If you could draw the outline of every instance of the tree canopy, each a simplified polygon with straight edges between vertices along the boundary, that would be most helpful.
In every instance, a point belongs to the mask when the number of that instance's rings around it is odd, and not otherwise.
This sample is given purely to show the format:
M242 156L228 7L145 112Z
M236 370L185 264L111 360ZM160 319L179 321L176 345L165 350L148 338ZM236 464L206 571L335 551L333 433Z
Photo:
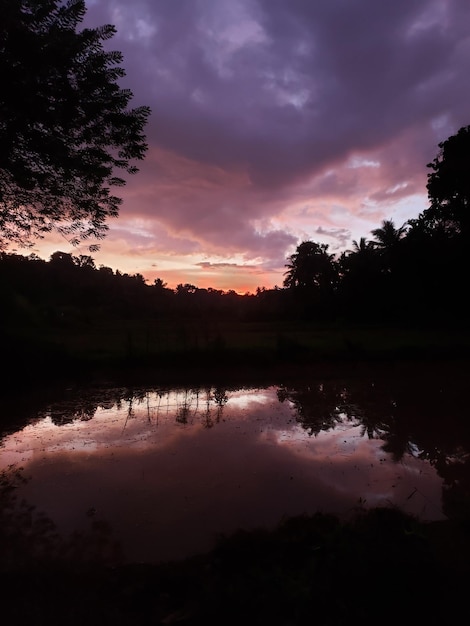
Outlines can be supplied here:
M138 171L132 161L143 159L147 148L144 130L150 110L144 106L129 108L132 92L119 86L118 82L124 75L121 52L104 50L103 44L115 34L113 25L77 30L86 13L85 1L79 0L0 0L1 15L0 32L0 159L0 247L10 242L24 245L52 230L62 233L73 243L92 237L103 238L107 229L106 218L117 216L121 199L111 193L111 187L124 185L125 181L116 171L131 174Z
M433 161L426 166L432 170L428 175L427 189L430 205L420 217L420 221L430 231L443 230L447 235L462 236L467 240L470 236L470 125L459 129L457 133L439 144L439 152Z
M383 220L381 227L372 230L371 232L375 239L374 245L378 248L385 251L393 251L397 246L406 233L406 226L404 225L398 228L395 227L393 220L389 219L387 220Z
M295 253L290 256L286 267L288 268L285 273L284 286L288 288L323 288L331 285L334 275L333 255L328 253L328 245L310 241L303 241L297 248Z

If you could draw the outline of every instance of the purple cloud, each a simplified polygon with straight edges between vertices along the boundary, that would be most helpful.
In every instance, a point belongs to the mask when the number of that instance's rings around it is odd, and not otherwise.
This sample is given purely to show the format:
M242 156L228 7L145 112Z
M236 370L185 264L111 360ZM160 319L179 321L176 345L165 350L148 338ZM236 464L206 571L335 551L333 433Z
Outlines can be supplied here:
M124 52L125 85L133 90L135 105L148 104L153 110L148 128L149 154L140 171L125 188L121 220L144 219L149 235L157 240L162 227L170 240L193 241L192 249L227 258L238 253L249 263L257 258L268 267L276 267L305 235L333 237L340 249L348 246L348 239L364 236L400 203L410 199L409 218L417 208L411 199L421 194L425 203L426 164L437 154L437 143L470 122L468 111L470 63L470 4L462 0L398 0L386 3L375 0L289 0L135 0L96 0L88 2L87 25L115 23L118 33L109 45ZM293 219L308 205L311 219L304 213L300 224ZM343 206L343 214L334 211Z

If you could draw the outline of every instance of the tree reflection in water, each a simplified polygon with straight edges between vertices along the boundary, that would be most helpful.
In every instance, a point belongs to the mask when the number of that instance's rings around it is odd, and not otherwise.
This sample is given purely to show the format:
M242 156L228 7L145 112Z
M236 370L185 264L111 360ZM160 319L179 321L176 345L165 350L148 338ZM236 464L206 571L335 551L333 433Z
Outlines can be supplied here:
M443 512L449 519L470 519L470 423L466 416L468 412L465 380L458 376L423 376L374 378L373 382L356 379L344 381L330 380L291 387L283 386L278 389L278 397L281 402L290 401L295 409L297 422L311 435L317 435L323 431L334 429L336 425L344 419L361 425L361 433L369 438L383 440L382 450L390 454L395 462L399 462L408 454L430 462L444 482L443 493Z
M201 563L198 559L184 563L182 579L171 569L167 588L163 577L151 577L149 568L115 567L124 559L110 527L93 508L87 511L87 529L63 539L50 519L17 498L15 486L23 477L12 469L0 477L0 568L5 586L15 590L16 580L26 587L24 619L7 623L26 623L31 620L30 607L34 607L36 618L57 604L56 612L62 619L69 607L84 609L80 623L141 623L142 611L134 621L120 622L124 602L146 608L146 622L156 623L156 605L163 623L171 623L182 614L177 612L190 596L189 606L194 607L195 590L204 595L200 606L218 607L217 622L224 621L227 606L261 607L259 623L278 623L279 608L288 607L283 623L291 623L295 609L304 624L320 613L323 623L343 623L351 616L359 622L385 621L389 623L455 622L463 609L468 575L468 543L460 542L467 526L447 521L450 537L441 533L439 524L426 526L400 515L397 509L376 510L341 528L335 518L321 515L287 520L273 535L262 529L253 533L238 532ZM283 410L287 408L295 430L321 440L323 433L351 425L363 440L372 440L398 464L409 455L430 463L443 480L443 510L451 520L470 520L470 438L465 377L413 376L375 376L366 378L325 379L277 386L277 398ZM230 418L230 406L241 400L235 389L207 387L182 389L112 389L70 392L65 400L47 405L33 415L35 421L46 418L64 433L73 422L100 421L99 412L120 408L116 428L119 435L123 426L132 432L140 419L156 441L161 439L163 425L173 423L171 430L186 435L194 428L214 439ZM109 586L86 563L112 565L100 571L110 576ZM138 490L145 483L143 476L132 475L128 484ZM95 611L103 603L113 619L104 620ZM209 478L221 456L208 460ZM78 577L70 578L70 563L78 564ZM265 486L272 479L276 488L280 485L279 477L267 476ZM187 519L182 535L195 531ZM392 599L390 606L383 603L387 592ZM250 419L259 420L260 415L253 411ZM120 465L109 455L107 463ZM170 498L178 496L172 491L164 494ZM87 601L93 610L85 612ZM436 545L428 540L436 535ZM334 620L335 610L342 620ZM7 602L13 593L4 594ZM464 529L456 539L456 530Z
M467 411L465 372L416 369L422 373L396 371L376 372L372 375L340 378L313 378L307 381L277 386L277 397L280 403L289 403L294 417L300 427L310 436L315 437L324 432L331 431L345 423L360 427L360 436L381 441L381 449L398 463L407 455L429 462L443 480L443 508L445 515L451 518L470 518L470 423L465 418ZM91 421L98 410L108 410L115 407L126 412L125 428L135 416L136 406L141 411L144 406L147 421L158 426L160 418L173 416L177 424L184 427L198 422L206 429L212 428L222 420L223 412L236 388L203 386L177 390L165 388L108 388L85 392L81 390L69 391L66 400L49 404L34 414L36 420L47 417L58 427L77 421Z

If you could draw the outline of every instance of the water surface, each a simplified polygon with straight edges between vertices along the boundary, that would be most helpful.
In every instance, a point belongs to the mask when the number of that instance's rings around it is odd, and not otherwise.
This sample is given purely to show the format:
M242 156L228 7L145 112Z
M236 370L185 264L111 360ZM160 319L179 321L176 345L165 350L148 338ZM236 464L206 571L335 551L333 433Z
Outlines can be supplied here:
M356 379L352 381L314 381L293 386L233 389L211 388L185 389L110 389L70 392L69 397L43 407L25 427L2 438L0 467L21 466L28 480L19 490L20 495L50 518L63 534L85 529L98 520L105 521L128 561L152 562L183 557L210 549L219 534L230 533L239 528L274 527L283 517L319 511L347 517L359 506L396 506L425 520L444 519L459 499L459 489L468 477L467 429L455 435L443 434L442 410L454 418L460 410L454 392L451 403L443 388L437 397L429 390L428 401L406 380L394 385Z

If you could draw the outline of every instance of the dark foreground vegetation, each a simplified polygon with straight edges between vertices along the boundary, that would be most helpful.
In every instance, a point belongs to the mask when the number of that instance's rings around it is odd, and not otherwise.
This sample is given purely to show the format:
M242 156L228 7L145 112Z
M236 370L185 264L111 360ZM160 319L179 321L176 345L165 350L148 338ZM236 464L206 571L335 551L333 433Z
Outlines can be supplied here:
M98 563L39 561L1 573L2 596L2 618L8 625L39 624L229 624L342 624L346 623L429 624L456 623L465 612L469 571L470 545L468 531L436 523L423 525L392 509L378 509L359 514L348 523L341 523L333 517L322 515L289 519L273 531L240 532L231 537L220 540L219 545L209 554L179 562L156 565L135 565L110 566Z
M31 623L38 625L68 624L72 625L199 624L247 624L300 625L313 623L338 625L348 623L375 624L434 624L457 623L467 610L467 590L470 571L470 529L466 523L438 522L424 524L393 509L356 510L346 522L327 515L302 516L285 520L274 530L240 531L229 537L221 537L212 552L179 562L157 564L121 564L107 538L106 529L94 524L88 537L76 535L66 542L56 539L48 519L33 519L33 512L25 506L19 511L12 506L12 497L4 482L2 492L2 524L0 530L0 545L4 555L0 567L0 581L2 596L2 621L10 626Z

